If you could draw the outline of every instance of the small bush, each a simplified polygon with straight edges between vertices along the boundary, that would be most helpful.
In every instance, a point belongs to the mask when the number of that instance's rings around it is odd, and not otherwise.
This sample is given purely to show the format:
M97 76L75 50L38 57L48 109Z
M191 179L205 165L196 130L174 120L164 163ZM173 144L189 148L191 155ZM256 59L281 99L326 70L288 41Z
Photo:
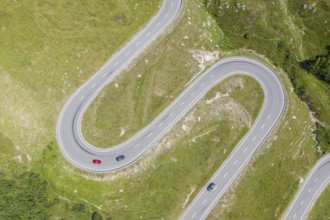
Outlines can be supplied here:
M103 218L103 217L100 213L96 212L95 211L92 215L92 220L102 220Z

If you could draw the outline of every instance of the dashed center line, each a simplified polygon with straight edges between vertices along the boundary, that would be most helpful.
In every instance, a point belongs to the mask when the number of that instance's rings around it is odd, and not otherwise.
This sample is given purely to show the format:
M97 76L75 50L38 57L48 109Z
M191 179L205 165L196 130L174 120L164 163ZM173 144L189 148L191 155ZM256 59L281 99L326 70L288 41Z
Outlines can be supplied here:
M85 97L85 95L83 95L80 99L80 101L84 99Z
M196 211L192 216L191 218L193 219L196 215Z
M94 88L96 85L96 83L94 83L91 88Z
M257 137L258 136L254 136L252 140L252 141L256 141L255 140Z
M152 132L151 132L146 136L149 137L152 135Z
M247 149L246 147L243 152L244 154L247 150Z
M114 65L114 67L117 66L118 62L117 61Z
M235 160L234 165L236 165L238 161L239 160Z
M226 177L228 174L228 172L224 174L223 178L227 178Z
M202 204L204 205L206 203L207 199L205 199Z
M314 181L315 184L318 180L318 179L317 177Z
M265 125L264 123L261 127L262 130L265 126Z
M308 191L309 194L311 192L311 188L309 188Z
M140 146L140 143L139 143L133 148L136 148Z

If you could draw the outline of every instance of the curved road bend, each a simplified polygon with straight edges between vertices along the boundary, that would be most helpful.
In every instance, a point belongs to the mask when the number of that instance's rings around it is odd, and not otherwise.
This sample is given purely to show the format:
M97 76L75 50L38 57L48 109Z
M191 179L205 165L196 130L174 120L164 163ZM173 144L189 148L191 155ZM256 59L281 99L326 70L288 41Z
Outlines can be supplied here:
M66 102L60 113L56 128L56 134L60 149L64 157L72 164L86 171L95 172L108 172L117 170L125 167L137 160L151 145L165 134L208 90L225 78L236 73L246 74L255 78L262 86L265 93L265 99L260 113L250 130L215 174L209 182L215 182L218 186L211 192L206 191L205 186L183 215L181 219L203 219L223 194L248 161L278 120L284 108L285 100L283 89L278 79L270 69L258 62L247 58L238 57L222 60L211 67L208 71L195 81L169 106L152 122L134 136L125 142L113 148L107 149L99 149L86 142L81 133L81 122L83 114L97 94L153 41L178 15L182 5L182 0L165 0L158 14L145 27L111 58L107 62L98 72L81 86ZM119 155L125 155L127 159L118 162L114 159ZM92 163L92 159L101 159L103 164L97 165Z
M330 182L330 154L327 154L320 159L312 169L303 184L300 188L291 204L284 215L282 219L285 220L296 220L294 219L300 220L308 218L308 214L320 194L326 187Z
M56 135L60 150L65 158L73 165L86 171L95 172L107 172L122 168L132 162L144 152L146 148L147 140L141 141L141 135L136 135L136 137L116 147L109 149L98 149L88 143L83 137L81 133L81 122L83 114L93 100L104 87L109 83L134 59L154 40L162 33L165 28L169 26L178 15L182 6L182 0L164 0L160 10L145 27L124 46L113 56L87 81L70 96L64 105L59 116L56 127ZM115 157L121 154L125 154L126 159L119 163L115 161ZM92 164L92 159L102 159L101 165ZM155 134L151 137L147 134L148 138L155 138ZM138 134L145 134L143 131Z
M209 181L216 184L216 188L212 192L207 191L206 187L203 188L180 218L183 219L204 219L219 199L225 192L233 182L275 125L278 121L285 107L285 98L283 89L279 80L273 71L267 67L256 61L244 58L230 58L217 63L204 74L203 78L209 78L211 82L214 79L210 79L212 75L216 76L216 83L218 83L218 77L223 78L236 73L241 73L246 74L256 79L261 85L265 94L264 102L261 110L253 125L249 131L234 150Z

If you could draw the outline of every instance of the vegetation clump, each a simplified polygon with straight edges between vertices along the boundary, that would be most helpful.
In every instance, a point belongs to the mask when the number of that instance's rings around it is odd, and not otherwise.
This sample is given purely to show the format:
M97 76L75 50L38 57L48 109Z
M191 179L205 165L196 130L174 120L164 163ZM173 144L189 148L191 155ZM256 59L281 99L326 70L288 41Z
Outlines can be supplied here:
M49 219L49 214L47 210L54 204L46 198L48 182L42 178L39 174L32 172L23 172L23 173L11 179L5 179L3 174L0 177L0 219Z
M301 63L301 67L305 69L307 71L315 75L321 79L322 80L330 84L330 46L327 46L327 54L323 55L317 55L314 59L310 60L306 60L302 62Z

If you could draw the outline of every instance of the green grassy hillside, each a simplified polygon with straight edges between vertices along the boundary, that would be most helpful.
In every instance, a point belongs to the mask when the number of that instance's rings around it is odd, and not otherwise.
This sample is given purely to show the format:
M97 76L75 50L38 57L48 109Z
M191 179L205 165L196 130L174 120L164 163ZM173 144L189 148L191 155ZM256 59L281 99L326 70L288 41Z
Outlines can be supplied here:
M136 0L78 1L54 0L34 1L1 1L0 4L0 95L0 218L67 219L96 219L101 215L106 219L176 219L248 130L259 111L263 96L260 86L252 79L240 75L226 80L211 91L145 156L130 168L111 174L90 174L75 168L65 161L58 149L55 136L55 125L59 112L67 97L89 77L158 10L160 0L142 1ZM235 49L244 47L248 39L254 39L252 34L247 34L245 38L238 40L224 27L219 26L207 11L200 0L186 0L182 14L172 31L155 43L133 66L102 91L85 114L83 126L90 126L89 132L84 130L87 139L98 146L107 147L126 139L150 121L176 97L194 77L199 75L215 61L223 57L234 55L250 56L267 63L280 77L287 93L288 103L284 118L247 171L248 180L243 180L236 193L245 202L248 195L255 195L258 201L232 214L236 207L241 207L239 202L235 202L225 211L227 216L245 216L247 210L251 210L251 219L259 209L275 209L278 217L294 194L299 184L299 178L306 174L318 157L313 151L314 143L311 132L315 129L306 107L292 91L292 85L284 72L285 68L272 59L268 61L255 53ZM303 75L311 78L311 82L318 83L326 88L325 84L312 75ZM324 50L318 50L313 56L302 59L313 59L315 55L324 54ZM198 63L201 57L212 57L208 62ZM269 198L272 188L278 189L278 193ZM275 214L264 212L265 218L270 219ZM120 136L121 128L126 128L126 135ZM324 102L326 92L318 97ZM126 118L121 113L128 109Z
M294 85L296 93L307 103L309 107L316 117L317 130L315 131L318 142L318 146L323 152L330 151L330 85L328 80L321 75L326 75L330 76L330 65L328 60L323 73L311 75L317 71L306 71L302 64L307 60L314 60L315 56L319 56L327 53L327 46L330 45L330 23L329 19L330 9L330 2L325 0L316 1L310 0L306 1L294 0L266 1L258 0L254 1L242 0L238 1L230 0L226 1L214 0L201 0L205 8L215 19L229 41L228 49L239 49L243 48L255 51L266 56L276 65L282 68L286 71Z
M330 86L326 77L330 74L329 63L327 57L330 34L330 24L328 20L330 11L329 1L301 1L297 0L289 1L249 1L245 0L235 1L201 0L205 8L217 22L223 33L228 43L224 50L251 50L263 55L278 67L285 71L293 84L294 88L291 88L308 106L314 118L316 127L315 131L317 144L309 143L302 137L300 144L286 140L280 145L272 145L272 153L263 153L255 161L242 177L238 186L231 189L236 193L229 193L220 202L210 216L211 219L275 219L279 218L292 198L299 185L299 181L306 175L308 170L303 171L299 174L298 169L292 169L296 163L290 165L290 160L300 154L301 160L307 160L308 155L312 151L311 147L321 153L330 152ZM325 198L330 194L326 191L319 204L326 204ZM302 124L295 128L305 134L306 130ZM288 179L295 179L295 185L288 184ZM273 161L274 157L278 157L278 163L272 162L270 167L269 161ZM283 172L283 166L293 171ZM252 203L248 202L251 198L258 198ZM288 146L292 155L282 153L287 152ZM315 211L314 216L320 216L319 211ZM302 145L308 146L304 151L301 147ZM278 135L279 140L286 135Z
M77 198L69 198L58 188L56 183L46 178L41 170L45 168L52 172L51 165L47 169L48 162L44 157L44 150L54 149L57 160L63 166L67 165L61 156L57 149L55 138L55 124L60 109L69 95L99 68L115 51L141 28L158 10L160 4L159 0L144 1L132 0L114 0L100 1L76 0L70 1L64 0L30 1L0 1L0 8L0 110L0 219L42 219L66 217L68 219L89 219L95 207ZM75 204L84 203L84 208L75 209Z

